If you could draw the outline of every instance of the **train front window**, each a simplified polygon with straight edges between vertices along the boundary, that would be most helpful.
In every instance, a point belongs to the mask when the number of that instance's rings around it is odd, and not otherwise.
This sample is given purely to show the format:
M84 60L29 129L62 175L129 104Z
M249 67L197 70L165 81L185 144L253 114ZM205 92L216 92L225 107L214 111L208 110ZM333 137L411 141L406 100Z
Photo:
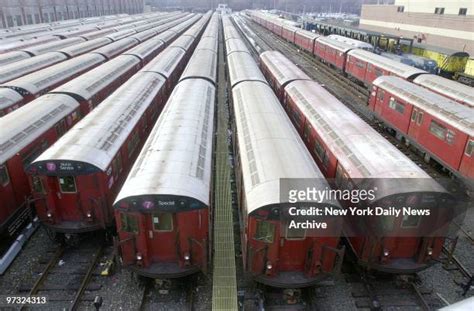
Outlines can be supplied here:
M32 187L34 192L39 193L44 193L44 189L41 178L38 176L33 176L32 179Z
M275 225L272 223L264 221L258 221L256 226L256 230L254 238L256 240L268 243L273 243L275 229Z
M417 215L416 216L412 215L404 215L403 218L401 227L404 228L409 228L418 227L419 224L421 219L421 216Z
M155 231L164 232L169 232L173 231L173 214L171 213L156 213L158 214L153 214L152 217L153 228Z
M125 232L136 233L138 232L138 222L137 217L125 214L126 213L122 213L121 216L121 230Z
M287 225L286 234L286 239L289 240L299 240L304 239L306 235L306 231L305 229L293 228L288 228L288 226Z
M76 179L72 176L65 176L61 177L58 177L59 184L61 192L64 193L73 193L77 192L75 180Z
M10 180L8 172L6 165L0 165L0 183L3 187L4 186L8 185Z

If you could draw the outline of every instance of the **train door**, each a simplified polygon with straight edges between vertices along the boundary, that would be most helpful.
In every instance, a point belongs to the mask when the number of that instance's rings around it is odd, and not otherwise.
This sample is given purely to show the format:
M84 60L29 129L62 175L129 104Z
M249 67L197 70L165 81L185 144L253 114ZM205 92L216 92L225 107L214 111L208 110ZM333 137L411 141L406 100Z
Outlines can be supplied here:
M289 223L281 228L282 232L280 237L279 264L279 271L303 271L305 267L306 259L307 257L310 261L312 256L307 253L313 251L307 248L306 244L306 230L297 228L289 228Z
M77 182L75 176L54 176L47 178L50 180L49 187L55 190L55 196L53 193L53 198L56 208L56 212L60 214L60 220L64 221L77 220L81 218L79 206Z
M379 115L382 115L385 97L385 92L383 89L379 88L378 89L375 98L375 102L373 108L375 112Z
M167 212L157 212L150 214L150 218L146 222L146 226L148 234L148 243L151 255L155 261L172 262L177 261L179 247L176 224L175 214Z
M415 141L419 140L418 139L419 134L421 131L424 116L424 112L419 110L418 108L413 107L412 113L411 116L410 123L408 131L408 136Z
M460 171L463 176L469 177L474 179L474 137L469 137L466 144L460 167Z

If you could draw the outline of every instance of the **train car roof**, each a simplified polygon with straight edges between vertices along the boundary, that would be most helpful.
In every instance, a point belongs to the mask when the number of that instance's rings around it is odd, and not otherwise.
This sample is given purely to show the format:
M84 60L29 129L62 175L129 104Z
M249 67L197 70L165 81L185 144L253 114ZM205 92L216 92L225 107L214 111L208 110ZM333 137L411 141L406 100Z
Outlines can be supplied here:
M200 79L191 79L179 83L175 88L147 140L115 202L116 204L125 199L161 194L193 198L208 206L210 205L209 196L211 184L212 164L213 129L215 102L215 88L210 82Z
M126 55L134 55L138 57L142 60L143 60L157 49L161 48L165 46L165 42L161 39L157 38L152 38L138 45L123 53L121 54Z
M152 28L147 30L141 31L135 34L130 36L130 38L134 38L138 40L139 42L143 42L151 38L157 34L157 33L156 29Z
M427 174L388 141L319 84L313 81L295 81L285 88L288 95L307 118L313 128L317 129L318 134L336 157L352 178L428 178Z
M2 134L0 137L0 163L4 163L13 156L20 151L53 126L59 121L75 111L79 106L78 102L69 96L61 94L47 94L40 97L28 105L23 106L0 119L0 127L2 130Z
M298 34L302 35L302 36L307 38L311 40L317 39L320 35L303 29L299 29L295 32Z
M93 53L100 54L110 59L118 55L134 46L138 44L138 40L134 38L124 38L115 42L108 44L97 49L89 53Z
M409 79L415 76L420 74L427 73L426 71L404 64L364 50L358 49L353 49L347 53L352 56L370 63L389 71L393 72L399 76L405 79Z
M0 110L2 110L15 105L17 103L23 100L23 97L17 92L11 89L3 87L1 87L0 90Z
M279 51L266 51L260 54L261 60L272 73L280 87L285 85L292 81L299 80L311 80L311 78L295 65Z
M225 42L226 46L226 51L227 55L237 51L242 52L246 52L250 54L250 52L242 39L232 38L234 39L230 39Z
M216 37L205 37L201 39L196 47L196 49L207 49L212 51L216 53L218 52L218 41Z
M334 34L332 34L327 36L327 38L332 39L336 41L342 42L348 45L356 48L372 50L374 49L373 45L366 42L343 36Z
M101 47L111 43L113 42L111 39L107 38L97 38L89 41L87 41L64 48L60 50L59 51L71 57L75 57L77 56Z
M232 87L243 81L259 81L263 82L267 84L266 80L252 56L248 53L244 52L235 52L227 56L227 60L229 73L229 79Z
M474 297L471 297L464 299L455 303L439 309L439 311L470 311L474 309Z
M463 84L456 81L451 80L435 75L427 74L423 74L414 79L413 82L420 85L433 90L439 93L458 101L462 101L468 105L472 108L474 108L474 88Z
M58 41L55 41L40 45L23 49L23 51L25 51L33 55L38 55L51 51L56 51L63 48L80 43L86 41L84 38L78 37L74 37L76 38L70 38Z
M407 102L421 109L472 137L474 134L474 113L472 109L427 89L397 77L393 76L381 76L372 83Z
M115 32L116 31L112 28L106 28L104 29L98 30L93 32L81 35L81 37L82 37L89 41L90 40L96 39L98 38L102 38L107 35ZM112 40L113 42L113 39L109 39Z
M288 178L311 178L320 182L321 189L329 187L323 175L316 165L306 147L282 107L278 99L268 85L259 82L245 81L233 88L232 93L238 144L245 196L247 200L247 213L251 214L264 207L282 203L280 195L280 180Z
M48 87L54 85L60 81L65 79L65 77L71 76L87 68L101 63L105 60L104 56L97 54L85 54L40 70L8 82L2 85L3 86L14 89L21 89L26 91L32 95L36 94L37 96L43 90Z
M209 81L215 85L217 81L217 53L206 49L202 50L196 50L193 54L180 79L180 81L191 78L201 78L205 79Z
M27 52L21 51L11 51L13 52L8 52L4 54L0 54L0 66L3 66L25 59L32 57Z
M224 27L224 36L225 40L234 39L241 39L241 35L240 34L232 23L229 20L229 24L225 26Z
M330 38L321 36L322 37L319 37L315 40L325 45L327 45L335 49L344 53L348 52L349 51L354 48L354 47L344 42L335 40Z
M142 68L142 71L146 71L155 72L160 74L164 76L168 79L175 70L178 65L182 60L184 56L185 52L182 48L176 47L167 47L164 51L160 53L159 57L157 57L150 61L147 65Z
M0 83L4 83L6 82L22 76L59 62L66 60L67 56L62 53L58 52L49 52L44 54L23 60L24 61L9 64L0 68Z
M59 93L66 93L76 97L79 100L88 100L100 91L104 89L132 67L138 65L140 61L137 57L129 55L121 55L99 66L56 88L50 92Z
M84 171L79 173L101 171L105 172L118 151L143 115L145 111L154 101L156 95L165 83L165 79L158 74L147 72L139 72L132 77L91 112L80 121L54 144L39 156L32 164L39 172L48 174L47 169L40 164L57 161L61 162L81 163Z
M170 44L169 43L169 47L175 47L183 49L184 51L188 51L196 39L194 36L186 35L182 35L174 41Z
M116 32L106 35L105 37L112 39L113 41L117 41L130 36L133 34L136 34L136 31L137 30L128 28L131 25L127 25L123 27L127 27L127 28L123 30L119 30Z

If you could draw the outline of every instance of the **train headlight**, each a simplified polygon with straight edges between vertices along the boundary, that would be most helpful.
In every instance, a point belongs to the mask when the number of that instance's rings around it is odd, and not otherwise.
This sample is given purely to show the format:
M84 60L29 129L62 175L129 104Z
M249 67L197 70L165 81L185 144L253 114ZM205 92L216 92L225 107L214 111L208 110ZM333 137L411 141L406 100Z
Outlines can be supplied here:
M433 254L433 249L432 248L428 248L427 250L427 254L428 256L432 256Z
M87 218L92 218L92 215L90 211L86 213Z
M139 262L143 260L143 258L141 254L142 253L137 253L136 258L138 262L139 260Z
M46 214L49 219L53 218L52 217L52 214L49 210L47 213L48 214Z
M390 254L391 253L387 250L383 250L385 251L383 253L384 257L388 257Z
M185 253L184 256L185 265L187 266L190 265L190 258L191 258L189 253Z
M272 271L273 267L272 263L269 261L267 261L266 264L265 269L266 267L265 273L266 275L270 275Z

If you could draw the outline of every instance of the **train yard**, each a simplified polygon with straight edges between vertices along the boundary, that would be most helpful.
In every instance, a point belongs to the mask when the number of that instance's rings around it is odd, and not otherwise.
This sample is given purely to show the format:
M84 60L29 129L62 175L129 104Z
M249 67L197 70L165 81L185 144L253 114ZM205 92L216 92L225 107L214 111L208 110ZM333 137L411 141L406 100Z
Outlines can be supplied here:
M32 45L11 41L0 52L0 165L2 217L2 250L9 248L35 214L40 225L19 251L3 252L4 273L0 277L0 296L30 299L10 305L1 300L0 307L25 310L403 310L436 310L474 295L474 219L472 193L473 163L470 159L474 115L463 92L457 100L417 85L405 98L386 86L391 82L410 91L416 75L423 76L422 70L402 67L411 77L384 72L383 77L359 77L356 64L351 68L351 56L371 61L364 48L349 48L325 38L321 40L345 50L345 66L316 54L318 34L288 28L293 37L271 18L257 10L224 15L210 12L204 13L173 12L144 14L141 18L116 17L92 28L88 23L74 30L42 30ZM428 237L414 231L405 236L348 234L345 227L328 236L309 229L290 230L286 222L286 199L280 195L286 180L311 179L320 189L354 189L363 178L373 178L375 186L385 191L376 204L416 203L465 211L452 217L443 233ZM392 98L386 105L399 112L417 106L406 115L415 124L440 110L444 145L433 146L399 127L399 120L376 105L383 105L384 96ZM312 204L345 210L347 201L326 198ZM409 217L390 225L421 232L422 217L406 227ZM388 176L402 181L392 193L381 181ZM466 140L459 155L453 138ZM432 98L437 108L430 107L423 98ZM31 297L45 300L41 303L32 302ZM455 166L450 159L459 156Z

